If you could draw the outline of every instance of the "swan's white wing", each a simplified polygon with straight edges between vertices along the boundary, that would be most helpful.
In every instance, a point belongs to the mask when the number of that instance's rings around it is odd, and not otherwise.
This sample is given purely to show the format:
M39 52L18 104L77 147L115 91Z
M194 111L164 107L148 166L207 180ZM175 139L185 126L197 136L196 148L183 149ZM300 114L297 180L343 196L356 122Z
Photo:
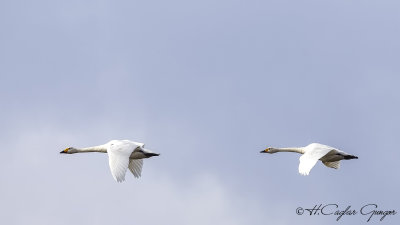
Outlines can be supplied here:
M109 164L112 175L117 182L121 182L125 180L125 174L129 164L129 158L131 154L138 146L135 144L131 142L125 141L112 141L109 145L107 151L109 158Z
M334 149L318 148L315 148L307 150L299 159L300 160L299 169L299 173L303 175L309 175L310 171L315 165L319 159L327 154Z
M340 161L335 161L333 162L323 162L324 165L331 168L338 169L340 168Z
M129 169L136 178L139 178L141 175L141 173L143 165L143 159L130 159L128 169L129 167Z

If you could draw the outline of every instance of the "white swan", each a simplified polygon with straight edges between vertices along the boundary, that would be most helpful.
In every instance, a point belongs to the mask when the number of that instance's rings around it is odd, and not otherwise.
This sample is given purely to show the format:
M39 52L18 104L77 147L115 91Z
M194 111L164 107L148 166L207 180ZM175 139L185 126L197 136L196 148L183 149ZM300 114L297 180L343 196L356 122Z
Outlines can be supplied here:
M107 153L109 158L109 164L111 171L112 175L117 182L121 182L125 180L125 173L128 168L136 178L140 178L143 164L143 159L148 158L154 156L159 156L159 154L155 153L143 148L145 144L126 140L113 140L103 145L96 146L84 148L79 148L69 147L59 153L69 154L89 152L96 152Z
M299 173L303 175L309 175L311 169L314 167L318 160L321 160L324 165L331 168L339 169L340 165L340 160L358 159L358 157L344 152L332 147L325 145L317 143L312 143L305 147L291 148L276 148L270 147L260 152L263 153L271 153L282 152L296 152L304 155L300 156Z

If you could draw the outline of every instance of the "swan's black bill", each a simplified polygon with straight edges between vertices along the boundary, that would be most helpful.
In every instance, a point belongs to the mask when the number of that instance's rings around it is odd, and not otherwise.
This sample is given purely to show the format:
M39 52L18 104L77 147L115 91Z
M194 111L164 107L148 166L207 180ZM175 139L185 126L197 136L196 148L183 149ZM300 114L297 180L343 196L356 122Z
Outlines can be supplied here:
M264 150L260 151L260 153L267 153L265 152L267 151Z
M60 154L64 154L68 153L64 150L60 152Z

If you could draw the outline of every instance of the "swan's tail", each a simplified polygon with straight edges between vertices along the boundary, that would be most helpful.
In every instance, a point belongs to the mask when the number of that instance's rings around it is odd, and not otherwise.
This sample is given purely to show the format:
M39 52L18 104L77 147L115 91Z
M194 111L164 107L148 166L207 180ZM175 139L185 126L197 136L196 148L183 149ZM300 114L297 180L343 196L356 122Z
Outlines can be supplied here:
M161 154L155 153L143 153L147 156L146 157L158 156Z
M345 160L354 159L358 159L358 157L353 155L345 155L344 158Z
M147 149L142 148L143 152L146 157L158 156L161 154L155 153Z

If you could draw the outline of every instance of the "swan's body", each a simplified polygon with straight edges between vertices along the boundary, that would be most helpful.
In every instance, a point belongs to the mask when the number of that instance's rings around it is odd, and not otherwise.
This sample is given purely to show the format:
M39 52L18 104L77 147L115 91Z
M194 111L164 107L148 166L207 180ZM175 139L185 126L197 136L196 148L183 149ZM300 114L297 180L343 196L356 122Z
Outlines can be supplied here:
M260 152L265 153L288 152L296 152L302 154L299 160L300 160L299 169L299 173L303 175L309 175L311 169L314 167L318 160L321 160L324 165L331 168L340 169L340 160L357 159L358 157L349 154L332 147L325 145L316 143L312 143L305 147L293 148L274 148L270 147Z
M112 140L105 144L97 146L85 148L78 148L70 147L60 152L61 153L69 154L89 152L96 152L107 153L109 158L109 164L112 175L117 182L121 182L125 180L125 173L128 168L136 178L140 177L143 164L143 159L160 155L143 148L145 144L126 140Z

